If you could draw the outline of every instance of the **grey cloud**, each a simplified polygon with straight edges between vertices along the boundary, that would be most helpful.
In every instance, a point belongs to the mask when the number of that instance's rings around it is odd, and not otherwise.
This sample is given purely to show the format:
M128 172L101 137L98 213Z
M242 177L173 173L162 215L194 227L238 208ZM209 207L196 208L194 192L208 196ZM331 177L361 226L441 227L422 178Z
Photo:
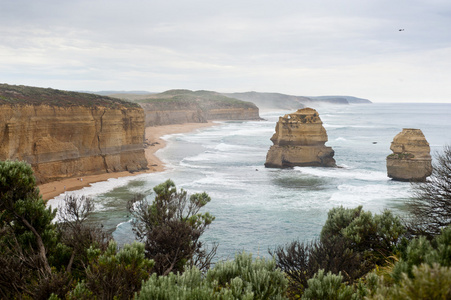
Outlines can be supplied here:
M397 93L393 85L382 95L379 85L397 81L398 77L406 77L413 88L431 72L442 72L441 80L451 79L451 71L444 68L450 61L451 37L451 2L435 0L392 1L382 0L359 1L355 0L339 1L326 0L310 1L255 1L168 0L164 1L79 0L75 1L45 0L4 0L0 14L0 62L2 66L0 76L6 80L15 81L23 74L24 81L45 82L47 77L60 84L61 88L90 89L79 85L97 84L99 90L122 84L121 89L157 89L169 87L216 89L226 88L233 91L234 86L241 89L260 89L309 95L323 88L323 94L339 91L341 85L343 92L362 91L362 82L375 82L365 85L370 95L359 95L371 98L371 94L382 97ZM451 93L445 82L440 89L444 98ZM407 76L413 72L423 73L417 77ZM307 84L299 89L301 79ZM321 82L321 78L330 83L326 86ZM28 82L14 82L21 85Z

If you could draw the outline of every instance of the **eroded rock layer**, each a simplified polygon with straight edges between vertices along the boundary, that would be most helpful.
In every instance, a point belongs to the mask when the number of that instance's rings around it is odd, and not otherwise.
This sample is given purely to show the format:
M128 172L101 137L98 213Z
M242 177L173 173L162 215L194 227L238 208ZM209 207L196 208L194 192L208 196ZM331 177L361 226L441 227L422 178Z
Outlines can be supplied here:
M404 129L394 137L390 149L394 152L387 157L387 176L395 180L404 181L424 181L432 172L432 167L429 143L420 129Z
M324 146L328 139L327 134L317 111L310 108L303 108L294 113L285 115L284 117L280 117L275 129L275 133L270 140L275 144L268 150L265 166L278 168L300 166L315 166L332 167L336 166L334 158L334 152L331 147Z
M135 171L147 169L147 161L144 154L144 111L137 105L117 102L91 95L83 97L76 93L47 89L2 85L0 91L0 160L24 160L32 165L38 182L43 183L63 178L117 171ZM78 100L81 104L76 106Z

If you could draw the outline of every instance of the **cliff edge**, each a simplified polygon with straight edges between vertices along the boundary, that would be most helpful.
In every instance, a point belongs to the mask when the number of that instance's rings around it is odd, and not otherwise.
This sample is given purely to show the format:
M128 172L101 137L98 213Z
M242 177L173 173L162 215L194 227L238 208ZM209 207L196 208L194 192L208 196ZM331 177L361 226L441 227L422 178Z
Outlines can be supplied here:
M270 140L275 144L269 148L266 159L265 167L281 168L285 167L304 166L312 166L335 167L334 152L331 147L324 146L328 139L327 134L317 111L311 108L298 109L295 113L285 115L284 117L280 117L275 128L275 133Z
M147 163L144 153L144 111L139 105L116 99L97 95L31 87L0 84L0 160L23 160L31 164L35 172L38 183L43 183L60 179L107 172L128 171L132 172L147 169Z

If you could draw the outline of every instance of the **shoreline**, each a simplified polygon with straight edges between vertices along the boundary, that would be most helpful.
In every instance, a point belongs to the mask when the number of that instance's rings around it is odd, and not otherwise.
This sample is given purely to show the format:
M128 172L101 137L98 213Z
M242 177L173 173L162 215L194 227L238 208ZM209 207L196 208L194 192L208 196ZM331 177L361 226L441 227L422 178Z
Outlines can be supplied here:
M116 178L129 176L133 176L146 173L163 172L166 168L164 164L156 155L156 152L166 146L167 142L161 137L168 135L192 132L197 129L214 126L214 122L209 122L207 123L189 123L165 125L145 128L145 154L148 164L148 170L141 171L132 173L127 171L108 173L104 173L92 175L87 175L76 178L69 178L38 185L39 190L42 197L45 201L53 198L67 191L74 191L89 186L93 183L98 182L105 181L111 178Z

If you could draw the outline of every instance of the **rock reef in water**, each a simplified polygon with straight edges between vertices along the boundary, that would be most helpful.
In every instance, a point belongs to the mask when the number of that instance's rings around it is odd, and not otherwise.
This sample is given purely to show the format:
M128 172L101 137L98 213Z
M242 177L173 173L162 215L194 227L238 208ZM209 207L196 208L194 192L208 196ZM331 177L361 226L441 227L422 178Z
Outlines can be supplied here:
M336 167L333 148L324 146L328 139L327 134L317 111L311 108L303 108L294 113L285 115L284 117L280 117L275 129L275 133L270 140L275 144L268 151L266 159L265 167L275 168L279 168L299 166L309 166Z
M404 129L394 137L390 149L394 152L387 157L387 176L395 180L404 181L424 181L432 172L432 167L429 143L420 129Z

